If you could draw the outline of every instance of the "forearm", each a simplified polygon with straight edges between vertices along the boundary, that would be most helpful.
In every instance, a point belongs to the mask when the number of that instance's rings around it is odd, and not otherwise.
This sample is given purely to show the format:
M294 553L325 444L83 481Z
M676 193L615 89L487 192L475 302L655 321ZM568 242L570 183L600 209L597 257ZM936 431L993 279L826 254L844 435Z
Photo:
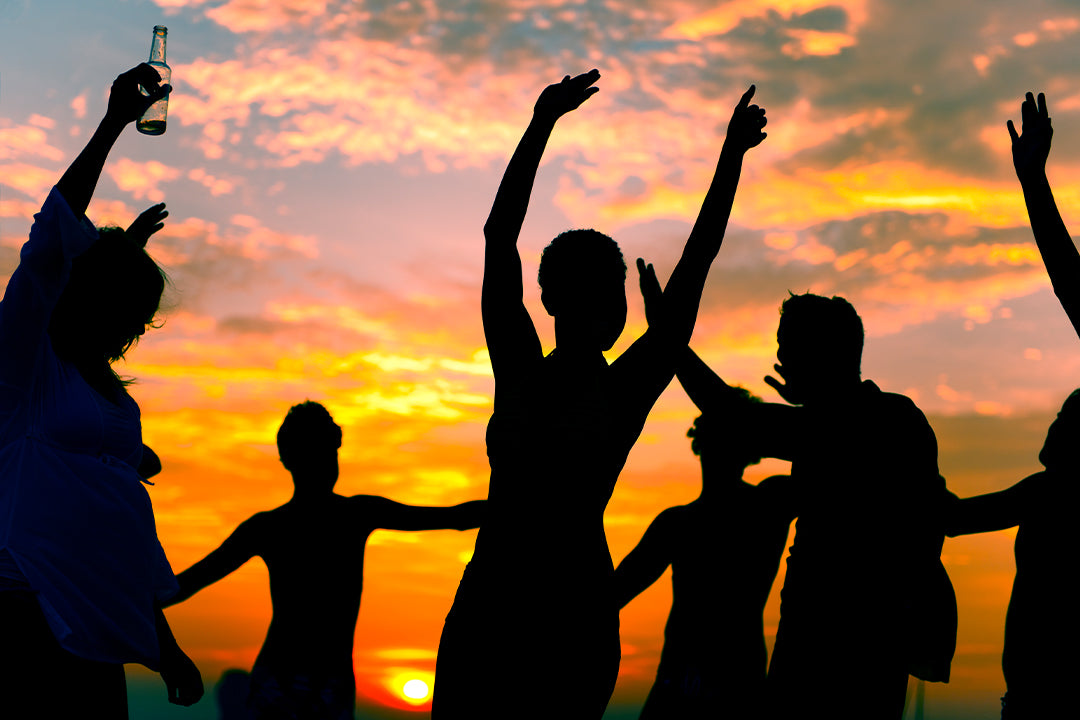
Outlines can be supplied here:
M674 270L664 291L665 316L674 342L689 342L695 324L702 294L709 270L722 245L741 173L744 152L732 148L725 143L711 184L681 257Z
M80 218L84 215L92 197L107 158L116 141L127 123L115 119L107 114L98 127L88 143L66 171L57 184L57 188L64 197L75 216Z
M1053 287L1074 327L1080 334L1080 255L1061 217L1045 172L1041 171L1027 174L1020 177L1026 205L1035 241L1042 257Z
M526 214L537 170L555 123L556 119L535 113L509 162L498 190L489 216L484 228L487 240L515 243Z
M458 530L466 530L479 527L482 523L486 513L487 500L478 500L460 504L452 508L453 514L453 524L450 526Z
M176 641L172 631L163 612L163 606L159 605L155 607L155 626L161 658L164 659L177 653L182 653Z

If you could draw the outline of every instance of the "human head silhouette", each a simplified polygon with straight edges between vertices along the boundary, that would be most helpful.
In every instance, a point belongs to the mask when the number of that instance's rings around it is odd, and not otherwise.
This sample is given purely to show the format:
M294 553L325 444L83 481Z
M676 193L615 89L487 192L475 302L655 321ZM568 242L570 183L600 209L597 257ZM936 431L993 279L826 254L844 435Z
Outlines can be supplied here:
M49 333L54 349L60 357L70 360L95 360L101 357L111 363L121 358L154 321L167 279L164 272L139 244L133 241L119 227L103 227L98 230L99 238L89 249L73 260L69 279L50 318Z
M802 404L817 404L858 384L861 377L861 360L864 338L862 321L851 304L842 297L825 297L807 293L800 295L792 295L783 302L777 335L778 347L777 356L787 388L787 394L793 401Z
M713 412L705 413L695 419L693 426L686 433L691 439L691 450L700 457L704 474L707 475L714 471L728 470L740 472L749 466L759 463L762 458L759 448L759 440L742 420L744 411L752 404L761 403L762 399L741 387L730 387L732 395L723 412Z
M284 467L292 473L297 490L320 492L330 492L337 480L339 471L337 454L342 442L342 431L323 405L310 401L306 401L290 408L277 434L279 457Z
M1068 396L1056 418L1049 428L1044 445L1039 454L1039 460L1047 469L1060 470L1071 470L1080 467L1080 453L1076 448L1076 439L1080 431L1080 389L1076 389Z
M621 250L613 239L595 230L583 229L563 232L544 249L539 266L538 281L542 291L542 301L547 312L555 318L557 345L566 349L568 345L578 349L605 351L612 347L625 327L627 309L625 288L626 266Z

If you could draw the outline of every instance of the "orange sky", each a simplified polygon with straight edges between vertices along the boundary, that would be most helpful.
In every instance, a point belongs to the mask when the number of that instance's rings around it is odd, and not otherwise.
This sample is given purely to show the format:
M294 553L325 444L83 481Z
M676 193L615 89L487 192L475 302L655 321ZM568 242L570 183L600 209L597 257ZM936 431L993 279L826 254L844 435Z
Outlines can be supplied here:
M162 541L178 571L217 546L242 519L289 499L290 480L277 462L273 436L287 407L306 398L324 402L345 430L340 493L379 493L407 503L450 504L486 495L484 427L491 410L492 381L479 318L483 223L502 170L541 87L565 74L600 68L600 94L556 128L521 239L528 305L547 349L554 339L532 280L543 244L567 227L595 227L616 237L628 258L646 257L664 278L673 266L710 178L730 108L751 81L769 115L768 140L749 156L728 237L707 287L693 346L726 377L776 400L762 380L774 361L777 308L788 290L840 294L852 299L868 330L863 376L917 401L939 434L942 473L961 496L1005 487L1033 471L1045 429L1080 371L1076 340L1048 286L1010 165L1005 119L1018 117L1024 91L1046 90L1057 131L1049 172L1067 224L1080 226L1080 78L1074 56L1080 16L1068 2L968 0L945 4L869 0L589 1L537 0L154 0L63 3L64 19L29 0L0 0L0 288L14 267L33 213L101 116L110 79L146 55L153 24L167 24L174 87L167 133L159 139L127 134L116 147L89 213L96 222L126 224L143 208L164 198L172 217L150 247L172 276L165 326L146 337L121 371L134 376L147 439L166 466L152 492ZM475 535L450 531L415 534L378 532L371 538L355 660L362 704L408 708L399 688L406 678L430 679L441 625ZM1013 574L1011 533L947 541L944 556L960 602L960 637L952 684L927 689L927 713L952 719L989 715L998 705L1003 621ZM695 412L676 384L663 395L632 455L606 515L612 557L622 559L660 509L695 498L700 477L685 434ZM179 639L212 682L227 667L251 667L271 615L265 569L258 560L169 613ZM634 717L655 671L671 594L666 577L623 612L623 666L609 718ZM629 283L630 320L617 352L644 329L639 299ZM166 717L163 692L136 716ZM770 633L778 621L775 590L765 620ZM784 469L772 464L751 470L753 480ZM192 717L213 717L206 700Z

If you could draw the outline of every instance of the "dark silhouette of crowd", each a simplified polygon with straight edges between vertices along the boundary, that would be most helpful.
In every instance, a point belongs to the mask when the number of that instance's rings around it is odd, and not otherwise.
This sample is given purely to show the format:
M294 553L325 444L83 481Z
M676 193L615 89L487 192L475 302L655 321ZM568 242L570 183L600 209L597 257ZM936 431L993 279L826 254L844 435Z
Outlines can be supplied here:
M765 139L766 118L751 85L735 105L698 215L666 285L643 258L635 261L648 327L617 359L605 356L622 334L627 318L627 262L614 239L594 229L570 229L554 237L539 260L540 299L554 326L555 348L546 354L526 306L518 242L545 147L561 118L598 93L598 70L545 87L506 169L486 223L481 315L495 380L494 409L485 436L491 472L487 498L449 507L408 506L380 496L335 494L343 432L323 405L308 401L292 406L276 434L280 460L295 488L289 502L249 517L204 558L175 576L158 539L146 484L163 465L142 439L139 409L114 366L155 323L167 278L145 247L169 216L163 203L147 209L126 229L93 226L84 215L115 139L152 103L171 91L146 63L116 77L101 124L43 202L0 306L0 705L14 717L46 695L58 717L128 717L123 663L139 663L162 674L170 702L189 706L203 695L202 675L174 639L163 611L260 556L269 570L273 616L251 672L230 671L218 686L221 711L231 717L345 720L355 715L354 636L364 582L364 546L374 530L480 529L439 640L432 713L435 720L602 718L620 670L620 610L672 568L672 604L657 674L641 718L811 718L828 687L832 718L896 720L903 715L909 677L947 683L956 646L957 602L940 554L946 537L1016 527L1016 574L1005 626L1003 719L1068 717L1080 627L1065 587L1080 458L1072 442L1080 429L1080 389L1067 397L1038 457L1045 469L1000 492L960 499L945 487L934 430L913 401L862 376L863 321L845 298L791 293L780 305L775 374L765 379L784 402L766 402L722 378L689 347L710 267L722 248L744 162ZM610 556L603 518L616 483L656 401L675 377L701 413L688 433L701 466L701 496L663 511L621 563ZM1080 334L1080 256L1058 212L1045 170L1053 133L1045 98L1028 93L1021 106L1022 132L1008 121L1013 157L1039 251L1065 312ZM763 615L794 520L774 649L768 658ZM790 461L792 471L751 484L743 473L765 457Z

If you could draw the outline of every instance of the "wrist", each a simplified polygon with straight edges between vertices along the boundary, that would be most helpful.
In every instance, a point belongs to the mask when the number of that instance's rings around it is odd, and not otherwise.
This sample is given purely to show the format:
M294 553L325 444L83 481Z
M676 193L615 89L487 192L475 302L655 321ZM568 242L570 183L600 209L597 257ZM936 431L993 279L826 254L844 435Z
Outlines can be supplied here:
M1022 185L1032 185L1045 184L1048 182L1046 174L1045 165L1040 166L1024 168L1017 167L1015 168L1018 179Z

